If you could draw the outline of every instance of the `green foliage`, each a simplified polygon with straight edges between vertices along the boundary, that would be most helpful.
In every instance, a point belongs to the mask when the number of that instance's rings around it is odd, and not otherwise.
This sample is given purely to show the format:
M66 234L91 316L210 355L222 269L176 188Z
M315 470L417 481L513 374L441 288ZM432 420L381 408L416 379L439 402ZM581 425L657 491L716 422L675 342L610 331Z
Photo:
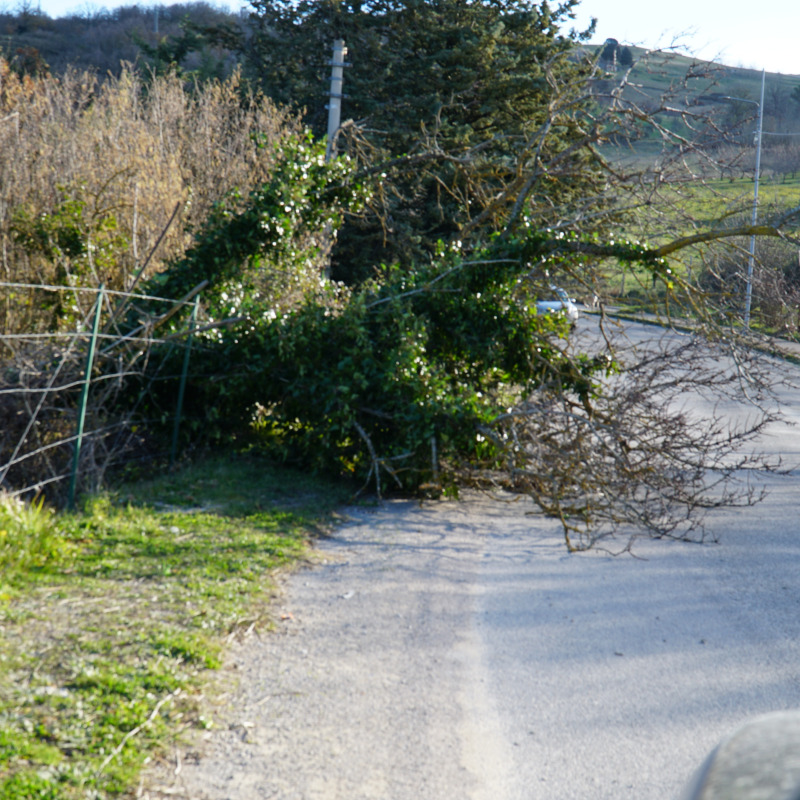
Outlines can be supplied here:
M260 402L271 411L259 420L270 435L280 434L286 455L330 469L338 462L363 478L380 462L408 489L432 479L431 439L436 438L442 459L468 459L475 452L477 424L491 419L503 397L516 384L530 385L538 367L533 354L539 320L512 302L505 285L494 292L485 280L471 280L471 273L484 271L480 265L456 265L438 262L407 277L397 272L381 287L364 287L340 313L331 316L318 304L310 304L266 329L267 362L274 365L270 379L273 388ZM556 356L550 346L543 359ZM501 292L509 302L502 308Z
M134 32L131 37L151 66L153 75L157 76L175 73L184 78L200 82L225 79L230 71L230 60L221 53L215 53L201 30L192 24L191 15L187 14L179 24L179 33L171 36L160 36L155 43L148 42L141 34Z
M240 42L250 73L274 99L308 109L308 119L317 133L325 131L324 109L318 98L332 38L343 38L349 50L344 115L359 122L344 129L340 144L374 180L368 215L348 217L333 254L334 276L351 283L371 277L380 264L410 263L431 257L437 241L460 240L464 246L480 245L491 232L503 229L521 192L553 211L564 202L579 195L592 176L587 152L570 148L585 135L586 108L574 94L588 68L572 57L577 39L558 30L574 6L572 0L554 9L541 2L380 2L367 4L335 1L295 3L255 0L253 30ZM527 185L523 172L558 155L583 167L568 174L562 164L556 177L545 175Z
M42 502L26 503L6 494L0 494L0 572L2 576L1 591L3 583L11 583L18 575L32 571L46 571L55 566L64 566L74 552L74 545L59 526L53 512L44 506Z
M267 182L254 189L244 203L236 191L215 205L205 225L183 257L172 263L166 271L153 277L147 284L147 293L179 299L207 279L212 285L211 296L222 299L223 307L228 303L221 295L233 285L241 288L243 279L248 292L261 287L263 304L281 303L281 292L299 281L298 291L291 295L296 299L320 281L320 253L324 251L326 226L336 226L344 206L357 207L361 190L358 185L349 185L347 179L353 168L345 158L325 164L324 147L307 136L288 139L277 147L274 167Z
M323 265L328 247L344 208L358 208L365 190L351 178L352 166L345 157L326 164L323 145L306 135L289 138L275 150L274 168L268 181L255 188L246 199L233 192L213 208L206 225L195 233L194 243L164 271L143 284L148 295L179 300L203 283L203 332L195 338L203 371L193 370L200 387L192 386L187 394L184 431L191 437L219 444L247 428L245 421L257 400L246 387L253 373L262 374L268 368L261 348L253 343L257 325L275 319L309 299L328 307L347 292L323 279ZM180 374L183 352L171 345L160 349L152 371L130 385L126 398L137 405L151 419L151 429L170 430L174 405L174 383L167 381L150 383L160 373L170 375ZM173 308L170 304L154 301L147 304L139 303L127 323L135 329L144 310L155 317ZM185 330L186 309L170 321L173 331ZM232 319L241 321L234 328L214 327Z
M63 199L55 206L52 212L35 210L30 205L17 208L12 216L10 230L13 240L29 256L43 258L54 272L53 279L56 285L68 287L95 287L108 281L117 271L119 256L130 245L127 236L120 230L114 208L104 206L102 196L91 198L91 205L86 196L86 187L82 185L72 190L66 187L58 187ZM50 312L50 329L59 329L65 323L73 323L82 316L70 295L50 294L41 300L39 308Z
M182 73L180 65L189 53L202 47L202 39L196 32L188 28L186 24L181 24L181 34L176 37L161 37L156 43L151 45L139 36L134 35L134 40L150 62L154 75L160 75L168 74L175 71Z
M281 149L271 181L250 194L247 204L231 209L240 199L218 207L185 256L147 284L147 293L179 298L207 279L203 302L208 320L237 317L241 322L198 334L198 362L189 378L185 414L191 436L217 443L247 439L249 428L259 444L288 462L366 480L386 472L405 491L439 480L451 480L460 467L491 458L492 444L480 433L507 409L542 386L557 386L588 404L596 389L594 375L609 369L608 357L570 357L563 344L569 327L562 317L537 317L534 300L550 273L576 273L589 255L636 262L671 290L671 269L650 247L623 239L607 240L598 234L536 228L527 215L518 235L497 236L487 248L464 254L458 246L439 244L436 256L427 262L382 267L382 277L345 292L312 271L302 237L327 225L360 200L359 188L349 184L351 165L344 159L325 165L320 147L307 138ZM255 280L260 275L309 277L294 303L280 302L287 295L268 291ZM173 385L166 382L150 396L154 409L169 408ZM181 352L175 351L163 373L178 374Z
M518 239L498 241L491 249L466 257L452 248L413 270L390 268L384 281L367 283L336 303L325 297L308 297L304 304L280 314L255 305L245 325L219 332L203 346L204 375L192 378L189 416L213 408L214 416L204 415L205 435L218 431L224 437L241 436L250 421L259 445L295 464L364 479L387 472L397 486L410 491L437 480L452 481L457 469L490 457L491 445L479 432L520 399L544 385L558 385L587 402L595 390L594 373L609 368L607 357L574 359L566 354L564 344L569 324L561 317L537 316L526 276L530 259L550 257L561 240L547 232ZM614 251L635 258L648 258L647 248L615 244Z

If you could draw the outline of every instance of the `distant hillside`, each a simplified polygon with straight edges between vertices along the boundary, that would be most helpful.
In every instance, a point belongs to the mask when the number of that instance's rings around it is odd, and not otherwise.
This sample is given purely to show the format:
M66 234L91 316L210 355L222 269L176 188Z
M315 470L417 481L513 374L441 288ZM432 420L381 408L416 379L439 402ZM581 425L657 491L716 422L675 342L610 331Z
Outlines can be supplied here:
M761 91L762 71L735 67L695 59L681 54L665 52L647 54L642 48L613 47L608 43L585 48L597 58L604 75L593 85L598 97L616 87L629 69L628 85L622 96L656 116L664 127L695 141L699 135L707 147L714 148L723 140L729 145L735 143L744 148L738 164L741 173L753 170L755 154L754 141ZM800 76L766 72L763 116L762 173L765 177L795 176L800 169ZM651 155L646 141L635 144L633 154ZM660 143L654 130L652 143L656 148ZM709 116L714 125L706 124Z
M126 6L111 11L99 10L54 19L33 9L30 0L24 0L15 13L0 13L0 54L21 74L63 73L68 67L118 75L123 62L147 65L161 73L173 65L201 79L228 76L237 64L237 54L218 43L221 39L230 42L248 25L248 13L235 14L200 1L167 6ZM695 138L690 114L712 112L717 128L746 148L751 145L761 84L761 71L699 61L677 53L646 54L641 48L622 46L610 39L605 44L586 46L584 50L597 57L604 73L592 86L599 99L616 87L627 69L631 70L625 96L649 113L658 113L663 126ZM763 148L765 173L788 174L800 168L800 123L800 76L769 73L766 77ZM652 142L637 142L631 153L646 157L660 145L655 135ZM748 152L740 162L741 170L752 169L747 163ZM209 35L211 31L226 30L234 36ZM748 102L736 102L725 98L741 98Z
M0 54L14 65L18 71L33 74L48 72L59 75L69 67L119 75L121 63L153 62L179 56L183 70L203 72L210 76L228 74L236 62L231 53L204 40L202 35L195 32L187 35L186 22L199 29L222 26L237 27L241 24L240 16L214 7L204 2L191 2L167 6L144 7L137 5L54 18L34 10L28 3L15 13L0 13Z
M732 67L713 62L703 61L676 53L664 52L647 54L641 47L618 47L615 52L628 51L632 59L629 96L634 97L649 96L654 100L670 94L684 108L718 102L724 97L734 97L757 102L760 98L762 74L760 70ZM766 73L764 123L764 130L779 130L790 122L800 123L800 75L786 75L779 73ZM600 64L607 72L610 84L614 82L630 67L621 63L621 59L608 59L608 45L595 45L585 48L600 57ZM799 129L796 123L792 129Z
M663 52L652 54L645 59L646 51L639 47L622 47L614 48L613 56L626 50L630 53L633 65L632 80L636 83L640 83L649 91L660 93L672 86L678 86L689 73L695 76L688 84L693 92L703 92L707 90L700 81L711 81L718 93L758 100L761 89L761 70L727 66L716 62L699 60L679 53ZM800 75L787 75L777 72L767 72L767 90L778 88L778 93L787 96L800 85ZM629 65L623 64L621 58L609 59L608 45L591 45L586 49L600 56L600 63L612 74L621 74Z

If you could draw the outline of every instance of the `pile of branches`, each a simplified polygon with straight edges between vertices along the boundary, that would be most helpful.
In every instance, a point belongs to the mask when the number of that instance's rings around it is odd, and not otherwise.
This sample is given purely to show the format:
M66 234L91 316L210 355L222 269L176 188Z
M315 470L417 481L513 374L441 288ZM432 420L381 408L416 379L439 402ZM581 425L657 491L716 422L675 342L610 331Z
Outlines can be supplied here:
M710 536L705 524L708 510L720 507L750 506L764 498L763 481L757 487L748 478L755 471L780 470L780 461L759 451L757 439L780 416L774 392L781 366L756 351L743 351L729 342L708 340L701 336L670 332L646 344L617 351L618 369L606 378L591 398L579 397L559 386L548 385L480 430L503 454L500 471L481 470L473 479L484 486L488 482L528 494L540 509L561 522L568 550L577 551L603 546L618 552L629 551L639 536L704 541Z

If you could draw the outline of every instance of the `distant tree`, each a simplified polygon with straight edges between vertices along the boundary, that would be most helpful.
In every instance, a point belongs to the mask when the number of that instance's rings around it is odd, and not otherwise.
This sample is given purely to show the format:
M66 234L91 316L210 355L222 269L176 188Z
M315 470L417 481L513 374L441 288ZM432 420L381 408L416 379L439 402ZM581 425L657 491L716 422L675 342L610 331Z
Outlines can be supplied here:
M627 68L633 65L633 57L631 49L626 46L619 49L618 56L618 62L620 66Z
M764 129L775 132L783 132L789 105L790 94L786 87L783 83L779 75L777 80L770 81L766 88L765 99L764 115L769 118L770 126Z
M151 68L154 75L161 75L171 72L185 73L183 66L188 56L202 49L204 45L201 37L194 31L188 28L185 22L181 24L181 33L177 36L164 36L159 38L155 44L148 43L140 34L132 33L132 39L140 48L145 59Z
M600 57L603 62L612 66L616 66L618 56L619 44L618 40L609 37L605 42Z
M782 175L782 180L785 181L788 177L795 178L800 170L800 137L795 138L791 137L789 142L783 142L769 149L767 162L776 172Z
M52 21L49 16L41 11L39 7L34 5L30 0L22 0L15 10L16 22L16 32L20 34L32 32L42 28L48 28L52 26Z

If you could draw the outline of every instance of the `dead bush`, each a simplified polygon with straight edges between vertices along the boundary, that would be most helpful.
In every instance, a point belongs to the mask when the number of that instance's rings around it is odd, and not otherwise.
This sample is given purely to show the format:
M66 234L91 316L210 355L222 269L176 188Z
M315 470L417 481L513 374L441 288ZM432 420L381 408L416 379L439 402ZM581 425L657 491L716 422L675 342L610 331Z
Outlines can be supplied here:
M296 120L265 98L245 93L238 75L188 89L178 76L149 77L127 67L118 78L108 77L101 84L92 73L70 71L60 77L20 77L0 58L0 280L6 283L128 288L158 242L158 249L146 272L159 271L167 261L179 257L214 205L235 189L244 197L269 176L276 146L299 128ZM62 322L72 323L86 313L77 294L63 309L44 302L35 289L13 288L0 305L0 321L5 332L58 328ZM177 205L180 211L168 226Z

